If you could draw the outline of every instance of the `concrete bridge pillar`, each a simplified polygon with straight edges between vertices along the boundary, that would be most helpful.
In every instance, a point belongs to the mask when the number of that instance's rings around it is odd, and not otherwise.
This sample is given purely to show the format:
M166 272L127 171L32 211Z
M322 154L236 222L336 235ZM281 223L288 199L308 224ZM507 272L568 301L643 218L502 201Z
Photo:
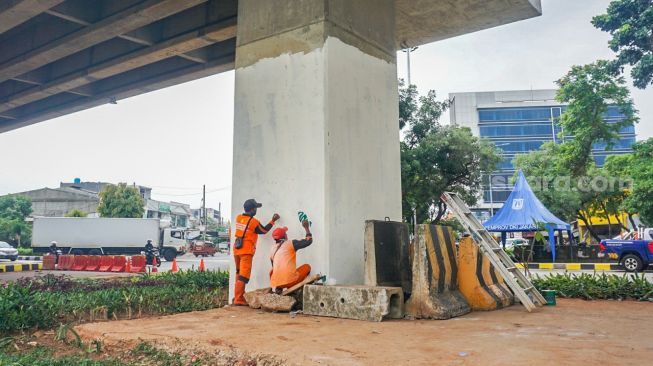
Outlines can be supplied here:
M297 264L310 263L314 273L322 273L342 284L362 284L364 279L364 220L389 218L396 221L401 220L401 200L394 1L388 0L239 0L235 87L234 153L232 211L233 217L242 211L242 202L252 197L264 204L257 217L266 223L275 211L283 217L279 225L290 227L289 238L301 238L303 234L296 211L305 211L313 223L314 245L299 252ZM259 238L252 277L247 290L268 286L269 254L272 238L268 235Z

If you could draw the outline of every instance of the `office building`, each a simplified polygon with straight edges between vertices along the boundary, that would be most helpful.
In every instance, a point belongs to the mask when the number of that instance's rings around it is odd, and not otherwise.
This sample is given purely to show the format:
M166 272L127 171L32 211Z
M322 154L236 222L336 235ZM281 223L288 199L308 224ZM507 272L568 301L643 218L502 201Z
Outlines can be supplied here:
M450 120L452 124L470 128L474 135L491 140L502 152L502 159L495 171L486 173L484 180L484 190L482 198L474 210L480 219L487 220L496 210L500 208L512 190L510 180L515 171L512 161L515 156L539 149L543 143L551 141L558 143L569 136L564 137L561 128L557 123L560 116L566 109L566 105L555 101L556 90L523 90L519 91L504 91L457 93L448 94L451 101ZM594 158L598 166L602 166L607 156L613 154L620 154L632 152L631 146L635 141L635 126L627 126L620 130L619 138L611 150L605 151L605 144L595 144L593 151ZM605 116L608 122L618 122L623 116L617 107L611 106Z

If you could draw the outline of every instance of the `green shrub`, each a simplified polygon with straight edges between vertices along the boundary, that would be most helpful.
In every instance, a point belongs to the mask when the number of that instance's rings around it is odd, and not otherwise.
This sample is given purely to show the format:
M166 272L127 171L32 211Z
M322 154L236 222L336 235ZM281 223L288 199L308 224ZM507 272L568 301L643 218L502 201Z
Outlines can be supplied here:
M644 275L632 274L625 274L621 275L611 274L590 274L586 273L576 274L565 273L563 274L550 274L544 277L540 277L536 275L532 282L538 290L556 290L558 296L566 298L580 298L589 300L600 299L606 299L625 300L627 299L644 301L653 298L653 282L648 281Z
M48 329L65 323L104 319L132 318L147 315L169 314L209 309L222 306L226 303L227 272L200 272L182 271L174 274L168 273L157 276L144 276L127 278L114 281L92 280L75 281L62 276L51 276L5 284L0 289L0 333L31 329L35 328Z
M19 255L24 256L30 256L34 255L33 250L32 248L28 248L20 247L18 248L17 248Z

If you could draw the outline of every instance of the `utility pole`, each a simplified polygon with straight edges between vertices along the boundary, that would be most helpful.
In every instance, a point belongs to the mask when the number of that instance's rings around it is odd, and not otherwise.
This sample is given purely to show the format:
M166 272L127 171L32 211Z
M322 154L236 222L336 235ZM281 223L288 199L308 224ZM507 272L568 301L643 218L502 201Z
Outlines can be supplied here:
M205 185L203 185L203 189L202 208L202 214L204 218L204 231L203 240L206 240L206 235L208 220L207 221L206 206L206 194Z
M221 227L223 224L222 214L221 207L221 202L219 202L219 211L218 209L219 215L219 223Z
M417 46L413 47L406 47L401 51L406 52L407 56L407 85L409 88L411 84L412 86L411 79L411 66L410 53L418 48Z

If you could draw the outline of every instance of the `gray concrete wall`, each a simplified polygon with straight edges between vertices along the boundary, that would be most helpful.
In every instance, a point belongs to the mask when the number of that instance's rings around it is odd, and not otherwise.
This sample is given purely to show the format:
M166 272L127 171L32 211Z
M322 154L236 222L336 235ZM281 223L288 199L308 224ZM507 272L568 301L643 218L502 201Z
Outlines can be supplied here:
M15 195L25 196L30 198L32 202L32 216L61 217L73 210L79 210L91 214L96 213L99 202L99 198L90 195L71 192L64 190L46 188L32 191L18 193Z

